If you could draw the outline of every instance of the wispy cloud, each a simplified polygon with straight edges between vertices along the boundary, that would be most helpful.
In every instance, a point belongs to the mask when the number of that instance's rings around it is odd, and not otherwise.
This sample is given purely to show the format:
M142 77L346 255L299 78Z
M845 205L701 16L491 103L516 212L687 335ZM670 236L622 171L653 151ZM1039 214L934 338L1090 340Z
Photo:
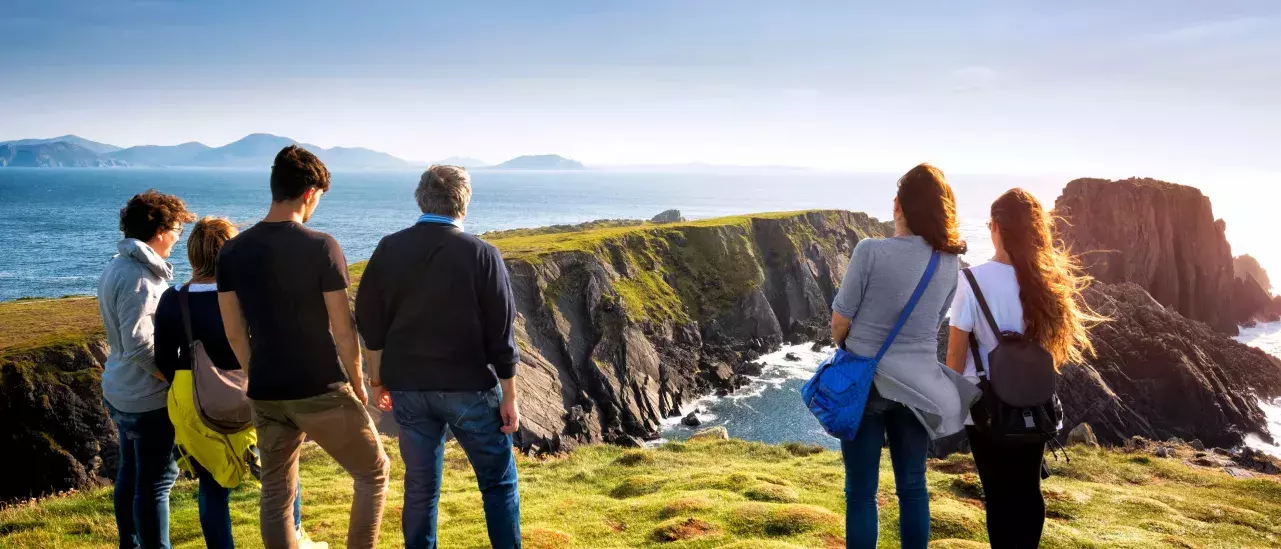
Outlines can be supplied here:
M1146 45L1157 46L1192 44L1222 39L1251 33L1268 28L1272 24L1276 22L1272 19L1260 17L1243 17L1232 19L1203 22L1193 25L1170 29L1147 34L1141 37L1141 42Z

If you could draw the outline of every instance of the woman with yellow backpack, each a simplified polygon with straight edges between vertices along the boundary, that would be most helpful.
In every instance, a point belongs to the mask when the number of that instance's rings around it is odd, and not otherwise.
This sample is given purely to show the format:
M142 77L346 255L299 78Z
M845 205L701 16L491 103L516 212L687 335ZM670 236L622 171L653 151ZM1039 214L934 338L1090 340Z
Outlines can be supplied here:
M245 392L247 385L246 377L225 336L214 282L218 254L223 244L237 234L236 228L225 218L206 217L197 222L187 242L187 253L193 272L192 281L180 287L168 289L162 296L155 312L155 351L157 367L171 384L168 396L168 412L174 427L180 467L196 476L199 482L198 506L200 523L207 547L211 549L229 549L234 547L229 506L230 490L258 474L257 437ZM310 540L301 528L301 490L300 486L293 507L299 548L326 549L327 544Z

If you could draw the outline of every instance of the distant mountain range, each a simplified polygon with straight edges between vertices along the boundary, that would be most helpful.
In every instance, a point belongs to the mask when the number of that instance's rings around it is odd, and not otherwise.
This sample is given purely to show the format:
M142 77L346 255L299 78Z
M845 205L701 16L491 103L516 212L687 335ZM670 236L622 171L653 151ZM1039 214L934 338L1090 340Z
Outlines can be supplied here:
M285 137L259 133L249 135L235 142L219 147L210 147L202 143L192 142L169 146L147 145L124 148L97 142L72 135L43 139L24 139L0 142L0 167L188 167L269 168L280 149L291 144L297 144L316 154L330 169L390 169L423 167L425 163L408 161L385 153L358 147L340 147L326 148L304 143ZM554 155L519 157L492 167L502 169L584 169L581 163ZM473 158L451 157L436 163L458 165L470 168L488 167L487 163Z

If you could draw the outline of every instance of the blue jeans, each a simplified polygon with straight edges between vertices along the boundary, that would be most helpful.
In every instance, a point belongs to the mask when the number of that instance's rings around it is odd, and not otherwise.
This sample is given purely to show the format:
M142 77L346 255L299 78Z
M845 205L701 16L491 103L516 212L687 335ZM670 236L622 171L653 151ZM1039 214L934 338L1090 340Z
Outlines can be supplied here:
M103 399L109 414L117 429L119 442L119 463L114 492L114 508L121 549L169 549L169 494L178 474L178 467L174 457L175 433L166 408L140 413L120 412Z
M929 436L912 411L903 405L883 398L873 388L855 439L842 441L842 450L846 471L846 530L847 548L876 548L878 539L877 491L882 447L888 438L900 510L900 542L903 549L926 549L929 540L930 518L928 493L926 488L925 467Z
M517 477L511 436L501 432L502 421L499 411L502 390L496 385L492 390L474 392L392 391L395 418L398 423L401 455L406 464L403 515L403 530L407 549L435 549L437 545L437 517L442 474L446 426L450 429L467 455L476 475L482 499L491 546L496 549L520 548L520 516Z
M234 543L229 505L230 489L221 486L205 468L192 458L191 463L199 482L198 499L198 516L207 549L234 549ZM299 479L297 494L293 505L295 530L301 529L301 516L302 504L301 483Z

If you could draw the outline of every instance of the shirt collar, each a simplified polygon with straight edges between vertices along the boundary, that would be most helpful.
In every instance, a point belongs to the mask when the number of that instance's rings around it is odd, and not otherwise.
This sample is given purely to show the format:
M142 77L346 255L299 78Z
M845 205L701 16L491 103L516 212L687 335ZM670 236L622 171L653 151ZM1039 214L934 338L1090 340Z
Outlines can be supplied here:
M418 218L417 223L426 223L450 225L457 227L461 231L465 231L464 226L461 220L438 214L424 213Z

